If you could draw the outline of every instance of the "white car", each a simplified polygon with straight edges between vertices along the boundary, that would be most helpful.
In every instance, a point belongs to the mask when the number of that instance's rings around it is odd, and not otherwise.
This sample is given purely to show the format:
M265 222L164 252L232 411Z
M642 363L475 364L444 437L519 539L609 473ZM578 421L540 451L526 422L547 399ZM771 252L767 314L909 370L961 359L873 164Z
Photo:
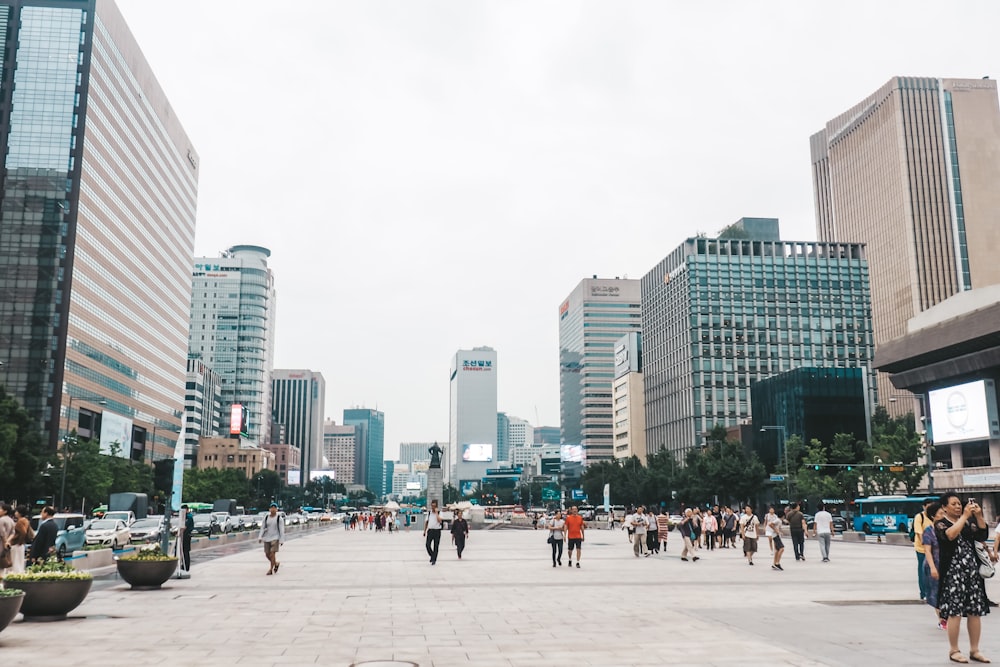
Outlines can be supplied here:
M100 519L92 522L86 532L86 545L92 545L109 546L114 549L118 549L130 543L131 534L129 529L123 521L114 519Z
M213 512L212 514L217 520L220 528L220 532L224 533L228 533L235 529L235 524L232 516L225 512Z

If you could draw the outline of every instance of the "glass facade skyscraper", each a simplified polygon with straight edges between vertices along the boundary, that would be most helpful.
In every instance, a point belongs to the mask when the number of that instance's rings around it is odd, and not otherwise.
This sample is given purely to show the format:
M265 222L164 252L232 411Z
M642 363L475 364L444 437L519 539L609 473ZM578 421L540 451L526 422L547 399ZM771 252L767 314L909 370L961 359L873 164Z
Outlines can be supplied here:
M270 399L276 300L273 275L267 264L270 250L249 244L230 247L220 258L194 258L190 316L189 353L191 358L202 360L219 375L224 410L228 411L233 404L239 404L248 410L248 438L259 446L270 442L271 403Z
M0 32L6 39L0 58L0 151L4 160L0 197L0 383L40 421L53 448L66 431L81 428L96 437L103 412L115 413L118 425L131 423L131 456L138 459L171 453L179 430L184 400L191 257L194 241L198 157L113 1L107 0L23 1L0 2Z
M615 342L627 333L640 330L642 325L640 281L624 279L599 279L595 277L581 281L559 307L560 400L561 443L583 445L586 463L613 459L613 420L612 389L615 373Z
M384 493L384 467L383 463L384 453L384 413L377 410L362 408L344 409L343 422L345 426L356 426L360 448L360 475L357 479L359 483L364 483L366 488L375 494L378 500Z
M770 241L747 238L689 238L642 278L643 354L647 451L665 448L681 457L716 425L737 426L751 418L750 386L756 381L803 366L817 367L862 368L873 387L871 309L867 259L862 244Z
M284 426L286 443L299 448L301 453L300 465L302 472L302 484L309 482L311 471L323 469L324 433L325 381L321 373L305 370L275 369L271 375L271 414L274 421Z

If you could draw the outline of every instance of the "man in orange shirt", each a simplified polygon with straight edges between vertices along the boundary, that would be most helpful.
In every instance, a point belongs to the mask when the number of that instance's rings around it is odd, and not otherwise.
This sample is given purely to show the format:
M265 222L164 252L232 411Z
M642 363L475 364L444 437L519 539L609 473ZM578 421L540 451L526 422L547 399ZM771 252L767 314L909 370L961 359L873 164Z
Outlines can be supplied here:
M567 532L568 552L568 559L567 566L572 566L573 549L577 550L577 562L576 567L580 568L580 559L582 555L582 544L584 537L585 524L582 515L580 517L577 506L571 507L565 520L565 524Z

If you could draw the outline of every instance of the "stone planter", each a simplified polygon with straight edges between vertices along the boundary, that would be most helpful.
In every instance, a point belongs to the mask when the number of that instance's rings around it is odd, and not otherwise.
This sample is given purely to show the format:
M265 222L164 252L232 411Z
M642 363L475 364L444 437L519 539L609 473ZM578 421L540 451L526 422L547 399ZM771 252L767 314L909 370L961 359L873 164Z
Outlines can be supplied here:
M13 596L4 596L0 597L0 631L7 627L19 612L25 597L23 593L21 595Z
M5 588L23 590L25 594L20 610L26 620L43 621L64 620L68 613L80 605L89 593L93 579L69 579L58 581L8 581Z
M119 559L117 563L118 572L122 579L131 585L132 589L146 590L159 588L175 573L178 563L178 558L172 558L168 560L141 560Z

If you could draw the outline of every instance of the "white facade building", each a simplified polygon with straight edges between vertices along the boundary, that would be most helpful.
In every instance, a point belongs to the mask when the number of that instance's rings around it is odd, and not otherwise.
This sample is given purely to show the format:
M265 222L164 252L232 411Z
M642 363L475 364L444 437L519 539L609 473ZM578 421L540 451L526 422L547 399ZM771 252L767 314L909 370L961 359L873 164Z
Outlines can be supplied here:
M273 366L273 351L276 298L273 275L266 262L271 251L260 246L238 245L230 248L217 258L194 258L188 356L203 361L219 375L224 411L234 404L240 404L248 410L248 437L251 442L258 444L269 442L271 373Z
M323 456L326 460L326 466L335 472L335 480L346 485L358 483L358 461L360 457L360 446L357 427L353 425L338 425L332 420L326 420L324 425L323 448Z
M497 352L490 347L479 347L469 350L459 350L453 358L450 370L450 440L446 449L447 459L441 463L445 473L445 480L463 492L479 485L488 468L497 467Z

